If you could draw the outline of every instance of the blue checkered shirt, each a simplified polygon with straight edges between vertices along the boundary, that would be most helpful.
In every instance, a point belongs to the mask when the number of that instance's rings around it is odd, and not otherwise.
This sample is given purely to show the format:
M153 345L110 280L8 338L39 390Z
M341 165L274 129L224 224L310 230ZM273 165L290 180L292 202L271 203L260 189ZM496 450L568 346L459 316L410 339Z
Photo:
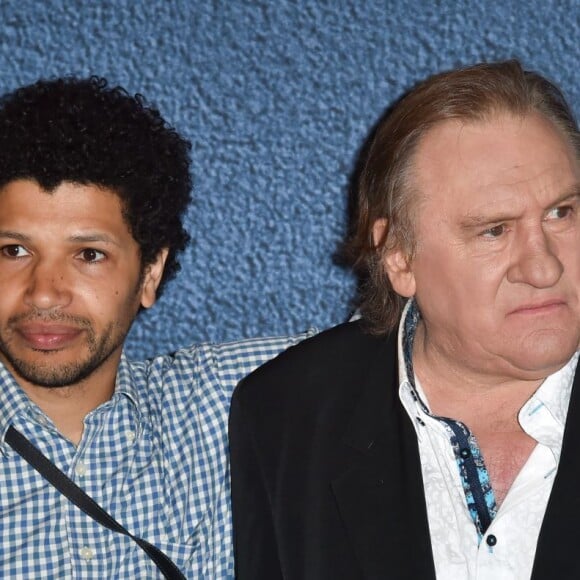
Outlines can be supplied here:
M161 548L189 579L233 579L232 535L227 454L227 422L231 393L240 379L284 349L307 335L290 338L247 340L229 344L196 346L144 362L130 362L122 356L112 399L87 415L82 439L77 448L58 433L50 419L26 397L9 372L0 364L0 579L152 579L162 577L149 557L130 539L100 526L62 496L5 443L4 436L11 423L130 532Z

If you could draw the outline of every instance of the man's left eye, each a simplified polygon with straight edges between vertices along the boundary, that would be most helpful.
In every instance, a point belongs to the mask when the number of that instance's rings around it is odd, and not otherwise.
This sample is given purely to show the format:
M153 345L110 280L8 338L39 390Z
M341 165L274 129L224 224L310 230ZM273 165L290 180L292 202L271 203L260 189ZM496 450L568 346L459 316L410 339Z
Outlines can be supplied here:
M105 254L98 250L92 248L88 248L82 250L79 255L82 260L89 263L98 262L105 258Z
M567 218L574 209L570 206L560 206L551 209L547 215L547 219L555 220Z
M505 234L507 229L505 224L499 224L485 230L481 235L485 238L493 239L498 238Z

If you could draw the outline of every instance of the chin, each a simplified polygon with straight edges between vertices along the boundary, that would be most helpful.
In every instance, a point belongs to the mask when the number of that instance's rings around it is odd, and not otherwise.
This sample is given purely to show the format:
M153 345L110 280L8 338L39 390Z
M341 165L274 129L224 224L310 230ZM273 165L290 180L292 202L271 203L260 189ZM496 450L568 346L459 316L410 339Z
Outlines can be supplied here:
M516 367L534 374L534 378L544 378L556 372L566 365L578 348L578 341L549 341L543 340L536 343L523 349L513 357L513 362Z

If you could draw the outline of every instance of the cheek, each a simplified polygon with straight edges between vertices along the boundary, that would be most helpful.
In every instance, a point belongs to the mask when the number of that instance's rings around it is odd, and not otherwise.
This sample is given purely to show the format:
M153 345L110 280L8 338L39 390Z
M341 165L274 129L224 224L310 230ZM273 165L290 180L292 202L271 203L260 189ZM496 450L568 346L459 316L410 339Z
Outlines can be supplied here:
M438 318L450 320L493 316L501 300L505 275L505 268L501 261L482 261L463 255L459 252L439 251L419 258L414 271L417 285L416 297L420 307L425 314L429 311Z
M458 280L465 278L465 276L472 277L471 273L467 271L465 261L453 251L449 247L432 245L427 251L418 251L413 261L412 268L417 286L417 293L431 293L444 294L453 288Z
M117 286L106 286L97 288L93 285L89 285L76 288L76 296L77 306L84 308L93 313L93 317L101 319L115 319L124 320L133 315L136 309L135 305L137 298L134 292L130 292Z
M580 247L580 240L578 240L578 246L568 247L563 250L560 250L559 254L559 258L564 268L565 276L569 278L573 282L576 289L580 290L580 253L577 248Z

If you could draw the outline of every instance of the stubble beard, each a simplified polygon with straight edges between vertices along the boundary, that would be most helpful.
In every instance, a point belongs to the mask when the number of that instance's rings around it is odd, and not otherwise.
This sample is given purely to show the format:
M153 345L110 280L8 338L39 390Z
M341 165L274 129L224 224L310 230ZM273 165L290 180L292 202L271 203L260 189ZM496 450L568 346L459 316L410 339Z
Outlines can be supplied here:
M83 330L88 353L84 359L73 362L54 365L50 364L51 351L36 350L35 352L45 356L47 360L45 364L27 361L15 355L11 350L10 344L0 332L0 353L5 361L10 365L15 375L36 386L47 388L60 388L73 386L83 381L96 371L123 343L129 330L130 323L126 329L118 322L113 322L108 325L101 335L97 336L91 324L87 319L65 315L52 315L41 317L45 321L70 323ZM9 319L8 328L20 321L31 318L19 316ZM39 317L35 316L34 320L38 321Z

